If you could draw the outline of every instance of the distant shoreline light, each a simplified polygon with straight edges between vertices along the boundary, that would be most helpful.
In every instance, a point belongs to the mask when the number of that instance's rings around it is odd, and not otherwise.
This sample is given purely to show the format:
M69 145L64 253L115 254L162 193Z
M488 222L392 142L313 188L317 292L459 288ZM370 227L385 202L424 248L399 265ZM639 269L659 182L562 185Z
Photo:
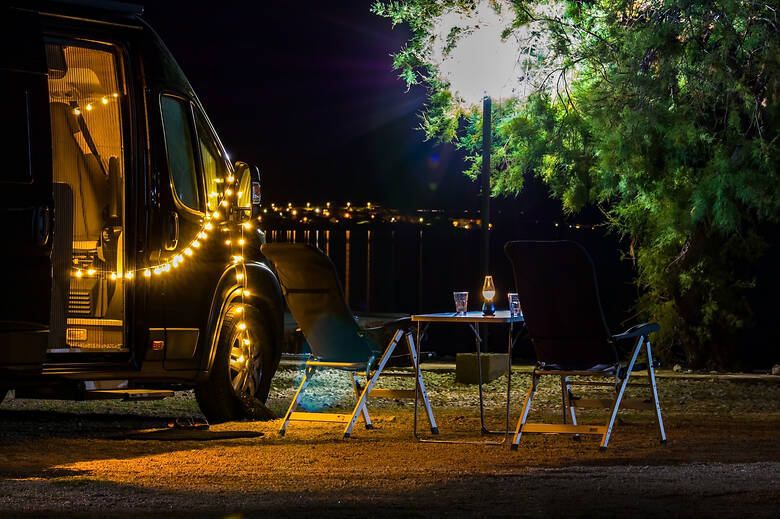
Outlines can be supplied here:
M309 202L299 205L288 202L283 204L272 203L262 207L262 214L256 219L262 224L269 225L280 222L285 222L306 226L370 226L403 224L427 227L434 226L448 226L456 230L466 231L482 229L478 211L463 210L419 209L409 212L388 208L369 202L362 206L346 202L342 205L329 202L317 204ZM595 230L600 226L589 223L532 219L535 225L549 225L555 229L564 228L575 230ZM491 231L495 226L496 221L490 224Z

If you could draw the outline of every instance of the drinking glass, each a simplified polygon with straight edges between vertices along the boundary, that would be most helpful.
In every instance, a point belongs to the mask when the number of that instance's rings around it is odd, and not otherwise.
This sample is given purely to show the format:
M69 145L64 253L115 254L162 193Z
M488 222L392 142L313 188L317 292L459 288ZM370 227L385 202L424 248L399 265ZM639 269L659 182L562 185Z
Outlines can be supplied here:
M510 316L517 317L522 315L522 311L520 305L519 297L517 293L508 293L508 300Z
M466 315L467 311L468 303L468 292L461 292L455 291L453 294L455 306L455 311L456 315Z

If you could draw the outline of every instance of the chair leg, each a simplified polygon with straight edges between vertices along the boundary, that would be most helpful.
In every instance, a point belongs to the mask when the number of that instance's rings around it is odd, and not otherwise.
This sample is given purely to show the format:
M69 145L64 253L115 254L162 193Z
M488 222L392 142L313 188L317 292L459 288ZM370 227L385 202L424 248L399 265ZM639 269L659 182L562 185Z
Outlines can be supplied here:
M355 393L357 399L359 399L361 394L361 389L357 375L352 371L351 376ZM365 421L365 425L366 429L373 429L373 426L371 422L367 408L367 406L364 406L362 412Z
M653 364L653 360L651 350L651 344L648 339L646 342L646 349L648 365L648 376L653 398L656 414L656 420L659 427L660 437L660 443L664 444L667 442L658 395L656 381Z
M365 408L368 396L376 383L381 373L395 348L402 336L402 331L399 329L394 336L390 344L384 353L378 365L375 369L373 374L367 382L366 386L360 396L350 419L344 431L344 438L349 438L358 416Z
M424 404L431 428L432 434L438 434L438 428L435 420L421 373L418 367L419 360L416 354L416 348L412 334L410 331L406 333L406 340L415 373L418 373L416 383Z
M306 367L304 372L304 376L301 382L285 415L283 423L279 431L279 435L284 435L292 414L301 399L303 391L309 383L314 370L312 368Z
M522 426L526 423L532 402L534 393L539 379L539 377L535 372L532 376L532 384L528 391L520 418L519 419L511 447L512 450L517 450L522 432Z
M576 417L575 408L572 402L571 386L569 385L569 376L562 376L561 378L563 395L564 415L564 423L566 423L566 416L567 410L572 425L578 425ZM573 434L573 440L577 441L581 439L580 434Z
M606 450L614 423L627 385L632 371L640 350L641 350L645 337L641 335L637 340L635 347L624 378L618 390L606 429L600 445L600 450L602 451Z
M564 376L560 376L561 384L562 408L563 422L566 425L568 421L567 418L568 409L567 400L568 400L567 395L567 386L566 382L568 377Z

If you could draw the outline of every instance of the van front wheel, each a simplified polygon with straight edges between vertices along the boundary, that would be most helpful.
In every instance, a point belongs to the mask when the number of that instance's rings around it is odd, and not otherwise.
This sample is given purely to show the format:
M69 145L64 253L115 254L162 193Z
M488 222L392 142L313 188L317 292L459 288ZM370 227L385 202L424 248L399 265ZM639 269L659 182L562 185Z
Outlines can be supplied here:
M247 305L231 304L228 308L219 332L215 357L211 372L208 380L195 387L195 394L199 407L209 421L215 423L230 421L247 417L260 419L273 417L264 405L268 395L274 370L274 351L272 331L257 308Z

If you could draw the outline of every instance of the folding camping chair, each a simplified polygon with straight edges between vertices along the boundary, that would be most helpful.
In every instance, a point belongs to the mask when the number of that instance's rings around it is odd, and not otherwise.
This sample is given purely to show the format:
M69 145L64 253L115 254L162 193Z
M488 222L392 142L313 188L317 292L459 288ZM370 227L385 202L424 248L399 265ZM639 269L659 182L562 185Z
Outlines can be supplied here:
M601 435L601 451L607 447L619 408L654 409L662 443L667 443L658 396L649 334L660 329L658 324L639 324L618 335L610 334L603 315L592 260L583 247L572 241L516 241L505 244L505 253L511 262L528 333L535 349L537 361L532 374L532 380L515 433L512 448L517 449L522 433L545 433L584 434ZM563 406L563 424L526 423L534 394L541 379L545 375L560 377ZM578 425L574 407L604 407L612 408L606 426ZM623 398L632 372L647 369L648 382L630 385L649 387L650 399L632 400ZM571 386L614 388L614 397L607 399L582 399L572 393ZM634 338L634 345L627 365L620 363L615 343ZM573 380L569 377L609 378L611 381ZM647 365L636 364L640 351L646 352Z
M349 438L359 415L363 416L367 430L373 428L367 408L367 398L372 397L397 398L415 398L415 390L396 390L375 388L379 376L415 376L433 434L438 432L422 378L417 369L417 357L409 318L397 320L378 328L364 329L359 326L346 301L334 265L328 257L317 248L303 244L278 243L262 245L261 251L274 265L288 306L310 347L312 353L305 365L304 377L285 416L279 433L283 435L290 421L318 421L346 423L344 437ZM350 372L357 402L351 415L343 414L295 411L306 388L317 371L323 368L339 369ZM383 372L397 345L405 337L413 372ZM383 330L395 330L388 345L382 349L375 341L375 334ZM366 376L365 386L361 388L359 376Z

